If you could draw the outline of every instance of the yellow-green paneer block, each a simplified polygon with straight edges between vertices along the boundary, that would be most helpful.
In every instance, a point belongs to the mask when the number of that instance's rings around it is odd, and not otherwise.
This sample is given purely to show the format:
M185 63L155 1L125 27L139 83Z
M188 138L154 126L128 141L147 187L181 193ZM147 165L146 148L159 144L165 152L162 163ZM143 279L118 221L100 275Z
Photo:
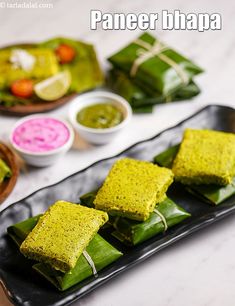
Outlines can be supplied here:
M55 74L59 71L59 66L55 55L52 50L40 48L27 48L21 49L27 53L34 58L34 62L32 68L33 69L25 70L22 67L18 67L11 62L11 58L15 50L22 50L18 49L11 48L13 49L6 49L0 50L0 89L4 89L10 86L12 82L13 82L19 79L27 78L36 80L41 81L39 80L45 79Z
M173 170L176 180L188 185L193 184L207 184L226 185L231 183L235 173L235 134L209 130L199 130L187 129L184 134L182 143L181 143L179 151L173 163L172 172Z
M116 162L111 169L103 185L99 190L94 201L95 208L106 211L111 215L117 215L140 221L146 220L154 209L155 205L160 202L165 198L165 194L169 186L173 181L173 175L172 171L166 168L160 167L149 162L136 160L127 158L124 158Z
M40 219L32 231L23 242L20 248L22 254L31 259L41 262L50 264L54 268L63 272L67 272L75 267L77 260L99 229L108 219L107 213L68 202L62 201L58 201L48 209Z

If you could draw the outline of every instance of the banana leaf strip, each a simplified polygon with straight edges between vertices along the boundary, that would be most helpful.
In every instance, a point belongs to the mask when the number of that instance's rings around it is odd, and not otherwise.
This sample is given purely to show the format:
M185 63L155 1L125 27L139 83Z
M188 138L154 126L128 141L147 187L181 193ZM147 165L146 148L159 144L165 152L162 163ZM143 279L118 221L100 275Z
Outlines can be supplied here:
M164 96L166 96L172 93L190 83L194 76L204 71L191 61L180 54L171 48L165 45L148 33L144 33L134 41L112 56L108 59L114 67L122 71L132 78Z
M112 232L113 236L119 240L127 245L136 245L160 233L163 233L165 230L164 219L166 222L168 228L173 226L181 222L187 218L191 216L190 213L186 212L183 208L174 203L170 198L166 198L166 199L157 205L156 206L157 212L153 212L147 220L143 222L135 221L127 218L119 217L114 217L110 216L109 222L113 227L116 230ZM92 202L95 198L97 191L93 191L95 192L90 192L80 197L81 204L85 205L92 206ZM159 217L162 215L164 217ZM156 213L159 212L160 214Z
M198 197L206 202L211 204L214 205L218 205L235 194L235 178L234 176L232 183L228 185L224 186L212 185L195 185L185 186L188 192L189 192ZM154 162L162 166L166 167L171 168L173 162L177 154L180 145L179 144L169 148L163 152L154 157Z
M41 263L35 263L32 268L36 271L51 283L57 288L62 291L67 289L77 284L86 278L94 276L94 274L91 266L88 262L84 255L81 255L78 260L76 265L73 269L66 273L56 270L47 264ZM115 248L104 239L98 234L96 234L87 247L85 251L89 254L93 261L97 272L99 271L118 259L123 254ZM15 241L18 246L22 245L21 244L30 232L35 226L40 216L36 216L14 225L10 226L7 230L10 237Z

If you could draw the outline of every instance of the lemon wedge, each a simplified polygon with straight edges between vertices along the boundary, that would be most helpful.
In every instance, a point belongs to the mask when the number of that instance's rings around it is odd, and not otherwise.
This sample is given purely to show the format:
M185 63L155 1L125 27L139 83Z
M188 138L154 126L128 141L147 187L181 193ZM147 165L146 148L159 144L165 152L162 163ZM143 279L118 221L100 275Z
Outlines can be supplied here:
M55 75L36 84L34 87L35 94L41 99L47 101L51 101L56 100L64 96L67 92L70 86L71 82L71 76L69 72L70 71L65 71L59 73Z

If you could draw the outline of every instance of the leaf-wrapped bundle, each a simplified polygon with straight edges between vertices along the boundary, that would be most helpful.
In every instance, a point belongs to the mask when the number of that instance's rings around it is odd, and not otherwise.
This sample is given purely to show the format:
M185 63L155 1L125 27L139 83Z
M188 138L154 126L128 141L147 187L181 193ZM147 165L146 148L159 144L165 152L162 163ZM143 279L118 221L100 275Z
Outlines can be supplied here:
M165 96L175 92L179 89L189 84L192 80L194 76L202 72L202 69L191 61L149 34L145 33L115 54L108 59L116 69L120 70L137 81L145 87L151 88L151 90L156 91Z
M147 220L143 222L137 221L122 217L114 217L110 216L109 220L109 224L114 228L112 235L119 240L127 245L136 245L158 234L163 232L169 228L177 224L190 217L190 213L187 212L181 207L175 203L171 199L167 197L164 201L156 205L154 211L150 215L150 216ZM96 196L97 191L93 191L83 195L80 198L81 204L90 207L94 206L93 202Z
M200 93L200 89L193 80L188 85L184 86L173 93L166 96L164 96L158 92L153 90L148 87L144 88L143 84L142 84L136 80L129 77L124 73L117 69L113 69L109 72L108 81L108 86L117 93L125 98L130 104L132 108L135 113L151 113L154 105L180 101L184 100L188 100L194 97Z
M57 288L62 291L67 289L94 275L93 271L90 265L84 255L82 254L79 258L74 268L66 273L56 270L47 264L41 263L36 263L33 265L33 269L42 275L46 279L50 282ZM98 273L99 271L118 259L123 254L111 245L104 239L98 234L96 234L87 247L86 251L92 259L92 260ZM28 219L24 221L17 224L13 225L8 228L8 233L10 237L14 240L19 247L36 225L40 217L40 215Z
M230 197L235 194L235 176L230 184L225 186L211 185L189 185L185 186L186 189L195 196L200 198L206 202L213 205L218 205ZM154 162L162 166L166 167L171 168L174 160L177 154L180 145L179 144L169 148L163 152L154 157Z

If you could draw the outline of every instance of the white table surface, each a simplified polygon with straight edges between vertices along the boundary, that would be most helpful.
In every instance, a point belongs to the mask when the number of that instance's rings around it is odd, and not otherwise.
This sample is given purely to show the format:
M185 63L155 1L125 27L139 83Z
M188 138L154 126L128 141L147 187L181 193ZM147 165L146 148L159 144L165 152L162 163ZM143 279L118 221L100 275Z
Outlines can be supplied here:
M222 31L209 31L202 33L191 31L158 31L152 32L194 60L207 71L197 79L202 90L201 94L191 102L164 105L155 107L153 114L139 115L134 116L128 130L108 145L101 147L79 150L71 150L64 158L61 163L46 169L37 169L29 168L27 172L21 174L14 190L7 200L1 206L1 210L42 187L54 183L102 158L114 155L136 142L150 137L162 130L175 124L204 106L212 103L235 106L235 2L230 0L219 1L199 0L161 0L157 1L149 0L118 0L81 1L75 0L53 0L54 8L45 10L33 9L0 9L0 45L18 42L37 41L60 35L80 38L95 44L102 66L106 68L105 58L111 54L138 35L139 31L90 31L89 26L89 9L99 9L105 12L136 12L159 12L163 9L179 9L185 12L218 12L222 14L223 26ZM136 267L112 280L74 304L82 306L117 306L121 305L136 306L148 305L173 306L209 306L234 305L235 297L234 285L235 281L235 220L232 216L191 236L162 251ZM17 118L0 116L0 140L8 141L9 131ZM68 105L50 113L66 118ZM0 306L11 305L0 288Z

